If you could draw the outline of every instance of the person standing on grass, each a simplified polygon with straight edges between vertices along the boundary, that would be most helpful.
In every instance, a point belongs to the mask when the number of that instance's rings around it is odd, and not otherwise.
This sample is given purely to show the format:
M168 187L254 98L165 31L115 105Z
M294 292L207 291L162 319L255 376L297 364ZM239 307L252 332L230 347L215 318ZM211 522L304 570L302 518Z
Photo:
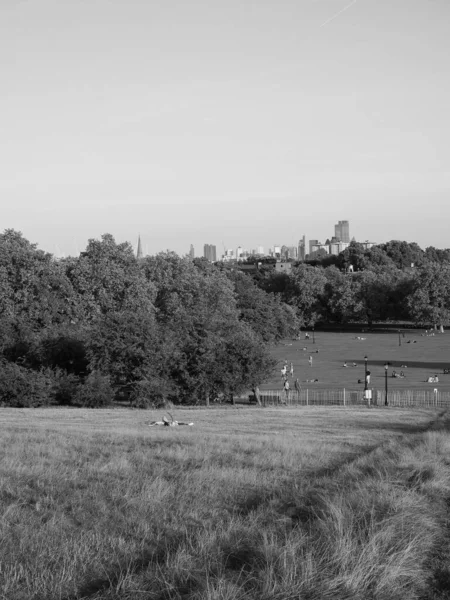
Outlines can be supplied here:
M297 393L300 393L301 388L299 382L298 377L295 381L294 386Z
M284 386L285 398L287 402L289 399L289 390L290 386L289 385L289 381L286 379L284 383L284 384L283 388Z
M312 367L313 359L312 355L310 355L309 358L309 363L310 367Z
M259 386L255 386L253 389L253 393L256 401L259 406L261 406L261 397L260 393Z
M290 372L291 378L293 378L294 372L293 364L291 361L290 366Z

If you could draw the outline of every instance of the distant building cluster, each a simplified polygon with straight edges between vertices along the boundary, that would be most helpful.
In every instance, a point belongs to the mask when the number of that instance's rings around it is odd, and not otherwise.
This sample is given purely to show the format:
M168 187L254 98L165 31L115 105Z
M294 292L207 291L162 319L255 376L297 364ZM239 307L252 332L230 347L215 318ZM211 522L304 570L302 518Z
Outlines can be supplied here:
M279 261L302 261L306 259L315 257L319 254L338 255L348 247L350 243L350 228L348 220L340 220L334 226L334 235L323 243L316 239L310 239L307 246L305 234L301 237L296 245L274 245L266 250L262 245L251 249L247 249L241 246L234 249L227 248L224 246L222 255L218 258L216 246L212 244L204 244L203 253L203 257L210 262L215 262L218 260L225 262L238 261L243 261L251 257L269 257L277 259ZM195 259L195 249L191 243L188 255L190 259ZM367 249L371 248L376 243L367 241L361 244ZM137 255L142 257L142 249L139 240Z
M316 239L311 239L307 246L305 234L301 237L296 245L274 245L266 250L262 245L252 249L249 249L239 246L235 249L224 248L221 260L225 262L232 261L241 261L251 257L271 257L281 261L298 260L303 261L309 256L315 256L318 251L322 250L325 254L337 255L346 249L350 243L350 228L348 220L340 220L334 227L334 235L323 243ZM204 257L212 261L212 252L209 248L214 248L214 256L216 247L206 244L204 248ZM376 244L371 242L362 242L367 249Z

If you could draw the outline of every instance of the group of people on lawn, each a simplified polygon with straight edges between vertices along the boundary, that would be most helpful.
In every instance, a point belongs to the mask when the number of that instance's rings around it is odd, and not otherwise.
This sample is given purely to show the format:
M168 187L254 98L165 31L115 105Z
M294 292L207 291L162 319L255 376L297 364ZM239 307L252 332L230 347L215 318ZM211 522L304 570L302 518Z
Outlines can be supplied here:
M281 370L281 375L283 382L283 388L285 395L286 399L289 399L290 385L288 378L288 368L287 361L285 361L282 369ZM300 392L301 389L298 377L294 383L294 388L296 392ZM292 380L294 376L294 369L293 364L291 361L289 371ZM312 360L312 357L309 358Z

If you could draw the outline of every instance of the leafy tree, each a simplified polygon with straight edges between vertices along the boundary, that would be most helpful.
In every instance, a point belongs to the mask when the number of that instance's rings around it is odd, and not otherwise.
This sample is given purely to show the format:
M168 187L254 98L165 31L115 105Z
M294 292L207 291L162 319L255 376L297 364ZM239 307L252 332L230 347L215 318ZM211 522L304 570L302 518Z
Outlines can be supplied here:
M323 248L319 248L319 249L307 255L307 258L308 262L311 261L320 261L326 259L329 255L327 251Z
M78 302L85 320L91 322L99 316L111 311L132 310L152 310L155 293L154 288L147 279L134 255L131 245L127 243L117 244L111 234L104 234L100 240L90 239L86 250L78 259L68 259L65 263L66 273L73 286L78 298Z
M268 272L267 272L265 277L258 282L259 287L268 293L279 294L283 300L287 297L287 291L290 285L290 279L288 273L278 273L272 269Z
M0 405L18 407L31 407L44 406L52 403L52 394L53 380L52 373L45 370L35 371L26 368L18 364L0 359Z
M325 269L324 273L327 281L325 285L324 294L324 298L326 310L327 320L343 323L353 320L361 314L363 307L361 302L359 285L358 280L351 275L343 273L333 266Z
M370 328L375 321L385 321L388 317L387 308L390 289L390 283L389 278L382 277L373 271L368 270L353 274L354 283L359 289L357 296L359 310L355 314L356 320L365 320Z
M411 315L417 323L427 325L440 326L443 331L443 325L449 322L450 314L450 265L435 263L430 263L417 271L413 281L413 290L408 299L409 310Z
M337 267L342 270L347 271L351 265L355 271L359 271L365 269L367 265L365 258L365 249L363 245L354 241L351 241L348 247L342 252L338 256Z
M40 250L24 238L21 233L13 230L6 230L0 237L0 345L4 348L9 345L22 342L27 343L38 333L46 328L69 322L74 317L75 311L73 290L60 263L54 260L51 255Z
M422 265L424 258L424 251L415 243L409 243L405 241L393 240L385 244L381 244L380 247L392 260L399 269L403 269L412 265L418 266Z
M397 268L393 260L386 253L380 246L375 246L365 251L363 262L365 268L376 272L380 272L393 271Z
M78 387L74 400L76 404L91 408L97 408L107 406L112 403L114 396L114 390L108 375L104 375L97 371L93 371L89 375L83 385Z
M289 282L288 287L285 293L285 300L296 309L297 315L301 326L313 326L324 314L323 297L327 280L324 274L324 270L318 267L313 267L303 264L301 264L292 270L289 276Z
M86 351L86 337L88 334L84 328L71 326L66 328L51 329L42 334L37 343L31 348L27 357L27 361L30 366L36 368L40 365L53 369L59 369L69 374L73 374L77 377L82 377L86 375L88 371L88 359Z
M155 300L156 318L163 329L165 338L170 340L169 378L175 387L174 398L182 402L205 402L214 394L226 391L232 381L235 388L243 383L232 374L242 373L241 367L236 364L238 357L235 352L229 351L238 332L244 331L252 344L261 347L261 340L256 341L255 336L248 324L240 321L241 314L238 308L233 284L224 273L217 269L199 270L191 260L181 259L172 252L147 258L143 265L147 277L155 286L157 291ZM223 359L224 348L228 348L227 360Z
M68 373L61 369L57 368L53 370L53 383L51 392L51 396L53 399L55 404L65 406L77 404L77 396L79 388L82 383L81 379L72 373Z
M211 398L219 393L227 394L239 393L246 389L253 388L271 376L276 365L275 361L260 342L260 337L244 323L240 323L234 330L231 335L220 344L216 350L216 357L211 374L212 388L210 392Z
M438 249L431 246L426 248L425 253L425 258L428 262L443 263L450 263L450 249Z
M165 353L166 344L153 312L124 310L119 312L111 312L98 319L92 327L91 334L87 342L87 352L89 359L89 368L93 371L109 376L112 385L117 389L125 388L129 390L142 389L142 382L147 382L147 394L151 391L159 396L163 396L167 383L168 366L169 357Z
M252 279L247 275L238 271L231 271L226 275L234 285L240 320L248 324L253 330L265 342L274 342L293 334L298 328L297 318L294 312L281 302L280 298L271 293L267 293L255 285Z

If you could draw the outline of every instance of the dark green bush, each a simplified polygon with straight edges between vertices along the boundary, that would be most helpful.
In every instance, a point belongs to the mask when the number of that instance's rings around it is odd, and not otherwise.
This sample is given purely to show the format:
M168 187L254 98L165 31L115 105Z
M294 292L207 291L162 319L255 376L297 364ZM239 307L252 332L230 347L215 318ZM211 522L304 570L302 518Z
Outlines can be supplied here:
M54 374L52 390L52 396L55 404L60 405L72 405L76 403L77 394L81 384L80 379L73 374L60 369L55 369L53 372Z
M34 371L21 366L15 363L11 363L1 359L0 362L0 404L4 406L23 407L33 407L49 405L53 403L52 390L54 378L52 372L47 369L38 371Z
M92 371L88 376L83 384L78 387L74 399L74 403L81 406L94 408L108 406L113 402L115 396L115 392L110 380L110 376L104 375L98 371Z
M130 386L131 390L129 398L131 404L137 408L162 408L166 406L167 402L166 403L167 384L163 379L153 378L150 380L147 379L135 382Z

